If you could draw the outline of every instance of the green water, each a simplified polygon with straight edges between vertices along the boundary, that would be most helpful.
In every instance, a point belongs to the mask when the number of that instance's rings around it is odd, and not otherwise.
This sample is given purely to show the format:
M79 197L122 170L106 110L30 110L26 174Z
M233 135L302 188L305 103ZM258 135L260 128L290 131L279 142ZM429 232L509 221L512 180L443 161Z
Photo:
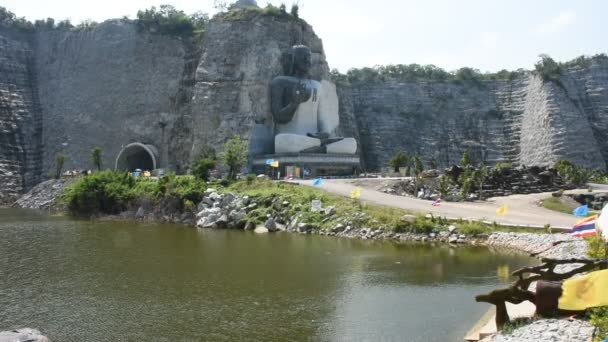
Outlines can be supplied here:
M483 248L451 248L444 246L405 245L283 233L264 235L241 231L199 230L183 226L79 221L47 216L39 212L0 209L0 330L22 327L35 327L55 341L423 341L460 341L467 330L489 306L474 302L473 296L505 283L497 277L497 268L507 265L512 269L535 262L527 257L496 252Z

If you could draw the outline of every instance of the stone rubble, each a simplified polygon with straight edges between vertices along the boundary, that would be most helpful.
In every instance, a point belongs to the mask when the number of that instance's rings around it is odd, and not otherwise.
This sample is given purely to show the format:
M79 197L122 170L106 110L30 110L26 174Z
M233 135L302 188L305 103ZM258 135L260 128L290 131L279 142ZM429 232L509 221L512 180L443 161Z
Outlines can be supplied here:
M591 324L586 321L575 319L540 319L529 324L515 329L509 333L502 333L498 335L485 338L479 342L539 342L543 341L562 342L586 342L591 341L595 329Z

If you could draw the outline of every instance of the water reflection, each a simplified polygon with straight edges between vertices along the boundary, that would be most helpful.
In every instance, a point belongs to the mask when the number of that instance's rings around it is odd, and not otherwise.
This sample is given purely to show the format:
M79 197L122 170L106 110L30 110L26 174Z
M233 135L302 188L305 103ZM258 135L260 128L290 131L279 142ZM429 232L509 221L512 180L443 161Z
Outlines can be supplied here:
M286 234L258 235L247 232L202 230L176 226L107 222L76 221L23 211L0 210L0 320L0 329L28 326L39 328L55 340L147 340L164 341L187 340L270 340L275 341L308 340L388 340L433 341L459 339L468 327L486 307L473 301L473 295L488 290L500 283L496 270L507 265L512 268L532 262L529 258L498 253L482 248L451 248L444 246L408 245Z

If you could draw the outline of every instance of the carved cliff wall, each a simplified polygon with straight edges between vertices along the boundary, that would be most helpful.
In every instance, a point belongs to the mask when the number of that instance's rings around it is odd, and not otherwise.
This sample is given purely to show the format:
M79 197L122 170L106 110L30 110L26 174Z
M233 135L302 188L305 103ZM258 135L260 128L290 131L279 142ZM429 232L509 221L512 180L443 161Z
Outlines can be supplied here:
M89 31L81 32L47 31L35 33L37 82L38 92L43 115L44 171L53 167L55 154L62 152L68 156L64 168L93 168L89 151L97 145L103 149L103 167L113 168L115 159L122 146L134 142L141 142L162 148L177 117L175 105L183 74L186 54L185 44L175 38L138 32L135 25L118 20L108 21Z
M589 168L605 169L608 155L608 63L596 63L587 68L572 69L565 71L559 81L545 82L532 72L514 81L488 81L479 83L435 82L357 84L339 88L345 98L340 101L353 104L341 107L341 117L354 119L360 136L360 144L365 168L375 170L385 167L395 152L401 150L422 155L426 162L433 158L441 165L445 166L458 162L465 150L469 149L476 160L492 164L501 161L510 161L525 165L551 165L559 159L566 159Z
M41 150L40 146L42 130L40 111L37 101L35 84L36 80L33 68L33 51L30 37L26 35L0 25L0 204L14 200L19 193L37 183L41 176Z

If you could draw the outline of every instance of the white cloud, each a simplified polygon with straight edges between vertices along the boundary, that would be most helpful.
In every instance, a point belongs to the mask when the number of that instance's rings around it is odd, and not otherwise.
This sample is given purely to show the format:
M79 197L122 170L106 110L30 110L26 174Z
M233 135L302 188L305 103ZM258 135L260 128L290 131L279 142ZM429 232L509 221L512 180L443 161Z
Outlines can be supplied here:
M545 35L555 33L561 31L575 21L576 15L573 11L567 10L569 11L562 11L557 15L551 18L547 21L536 27L537 28L533 31L537 34L541 35Z

